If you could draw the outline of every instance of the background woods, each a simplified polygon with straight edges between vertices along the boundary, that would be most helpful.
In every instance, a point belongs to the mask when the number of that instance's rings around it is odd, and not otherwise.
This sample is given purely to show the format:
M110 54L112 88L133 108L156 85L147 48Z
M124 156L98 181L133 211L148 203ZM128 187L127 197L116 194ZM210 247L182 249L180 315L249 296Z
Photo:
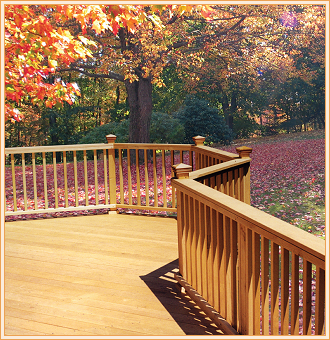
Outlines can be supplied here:
M191 95L190 100L206 100L222 119L211 120L214 127L225 134L217 140L202 126L199 134L207 135L209 142L228 142L228 127L232 137L247 137L254 134L270 134L314 128L324 128L324 92L325 6L303 5L256 5L210 6L104 6L39 5L35 6L6 5L5 21L6 75L6 146L14 146L77 143L95 128L110 123L109 129L120 128L123 140L134 142L153 141L153 126L160 116L168 121L167 125L173 128L179 126L183 139L190 134L177 117L185 110L187 93ZM160 136L164 143L169 136Z

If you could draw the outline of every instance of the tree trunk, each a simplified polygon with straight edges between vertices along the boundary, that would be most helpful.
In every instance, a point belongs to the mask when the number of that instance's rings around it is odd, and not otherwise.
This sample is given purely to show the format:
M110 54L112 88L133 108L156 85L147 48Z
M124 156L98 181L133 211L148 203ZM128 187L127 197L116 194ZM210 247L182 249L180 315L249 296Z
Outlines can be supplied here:
M230 129L233 130L233 115L237 109L237 96L235 92L232 95L230 105L228 98L226 94L224 94L222 102L222 105L226 121L227 124Z
M125 80L125 84L127 92L130 113L129 134L129 143L146 143L150 142L149 136L151 115L152 111L152 88L151 79L147 78L140 78L139 80L131 83L130 84L129 80Z

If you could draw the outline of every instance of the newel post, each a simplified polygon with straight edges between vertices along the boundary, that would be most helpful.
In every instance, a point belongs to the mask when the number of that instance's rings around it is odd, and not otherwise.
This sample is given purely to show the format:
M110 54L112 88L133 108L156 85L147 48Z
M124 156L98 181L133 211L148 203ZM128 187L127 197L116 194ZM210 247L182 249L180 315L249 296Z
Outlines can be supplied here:
M203 144L205 140L205 137L200 136L196 136L191 138L193 139L193 140L195 144L195 146L202 146L205 144Z
M250 157L250 153L252 153L252 148L244 146L240 146L242 147L237 147L236 150L239 155L240 158L246 158Z
M116 211L116 179L115 158L115 150L114 146L116 138L118 138L114 135L110 134L106 136L106 137L108 144L112 144L112 147L108 149L108 157L109 177L109 181L110 201L110 205L114 206L110 207L110 211Z
M202 156L202 154L195 149L195 164L196 170L198 170L204 167ZM204 145L205 137L199 135L192 138L195 144L195 147L199 147Z
M178 241L179 270L180 274L185 278L187 277L187 266L186 261L187 263L186 246L186 238L185 234L188 229L189 231L189 226L186 225L188 213L187 210L188 207L185 204L184 193L180 190L177 189L177 219ZM174 174L174 178L172 180L179 179L177 180L185 179L189 179L189 174L192 170L192 167L193 166L181 163L172 166Z
M249 161L240 171L241 183L240 187L241 193L240 198L241 196L241 201L246 202L244 203L250 204L250 163ZM249 158L251 153L252 153L252 148L244 146L240 146L242 147L237 147L236 150L238 153L240 158Z
M172 165L172 167L174 174L174 178L179 179L184 179L189 178L189 173L192 171L192 167L193 166L189 165L183 163L179 163L181 164Z

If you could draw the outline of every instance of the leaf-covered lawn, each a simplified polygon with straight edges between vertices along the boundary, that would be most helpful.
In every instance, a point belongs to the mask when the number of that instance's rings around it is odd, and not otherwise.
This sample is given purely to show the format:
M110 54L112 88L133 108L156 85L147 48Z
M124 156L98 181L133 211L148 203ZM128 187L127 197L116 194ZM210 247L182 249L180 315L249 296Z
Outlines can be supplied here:
M282 135L271 138L243 141L222 149L236 153L235 148L242 145L252 146L251 179L251 204L256 207L311 233L324 237L325 229L325 144L324 135L320 133L313 133ZM94 164L89 160L88 165L88 187L89 204L95 204ZM54 193L53 164L47 164L47 190L49 194L49 207L54 207ZM21 168L17 167L16 172L16 180L18 209L23 209L24 205L22 173ZM59 206L63 206L65 197L63 175L63 164L57 164L58 196ZM85 206L84 172L83 162L78 162L79 204ZM103 161L99 160L98 165L98 179L99 205L105 202ZM73 163L69 163L67 168L69 193L69 206L75 206ZM6 197L7 209L13 210L13 199L11 181L11 168L6 166ZM45 205L42 165L37 173L38 207L42 209ZM32 167L26 166L26 176L28 192L28 206L34 209ZM162 186L163 182L161 177L162 171L161 158L157 156L157 174L158 202L160 207L163 202ZM172 201L170 186L171 170L169 155L166 159L166 192L167 200ZM154 195L153 168L150 162L148 170L150 205L153 205ZM125 202L128 203L128 189L126 158L123 162L124 176L124 194ZM144 168L141 164L140 171L141 185L140 189L142 202L146 201L146 196L144 180ZM132 181L133 203L136 202L137 193L136 180L136 169L132 164ZM15 216L7 217L6 220L31 218L36 218L41 216L24 215L19 217ZM120 203L119 177L118 159L117 162L117 202ZM57 213L54 215L86 214L86 211Z
M251 205L256 207L316 235L324 237L325 231L325 143L324 134L307 133L278 136L274 138L262 139L251 142L241 142L237 145L225 148L226 151L235 152L235 147L242 145L250 146L253 150L251 156Z

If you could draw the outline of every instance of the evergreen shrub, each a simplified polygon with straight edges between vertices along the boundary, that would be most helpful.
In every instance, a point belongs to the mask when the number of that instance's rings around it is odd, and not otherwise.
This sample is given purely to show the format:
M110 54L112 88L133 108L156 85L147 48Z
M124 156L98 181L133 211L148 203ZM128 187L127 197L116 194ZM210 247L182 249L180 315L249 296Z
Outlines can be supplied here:
M199 135L206 137L205 142L209 144L213 143L228 144L233 140L233 133L226 123L224 117L219 114L219 110L216 108L211 106L209 102L193 96L187 96L183 106L179 110L176 114L176 117L184 127L185 131L185 138L183 142L192 143L192 137Z

